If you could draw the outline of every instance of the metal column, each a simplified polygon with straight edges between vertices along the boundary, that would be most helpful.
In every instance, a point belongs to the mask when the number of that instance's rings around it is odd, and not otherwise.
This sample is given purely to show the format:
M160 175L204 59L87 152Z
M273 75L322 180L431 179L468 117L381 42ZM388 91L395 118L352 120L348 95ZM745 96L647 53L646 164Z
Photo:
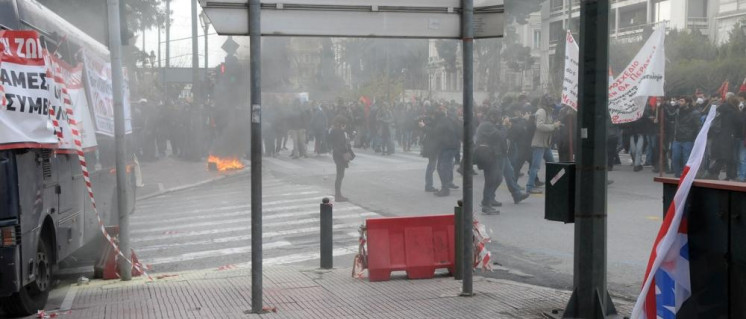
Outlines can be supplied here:
M262 209L262 157L261 118L261 81L260 77L261 68L260 0L249 0L249 7L250 64L251 122L251 242L252 248L251 252L252 258L251 291L252 298L252 313L262 313L262 307Z
M121 27L120 23L119 0L107 0L109 25L108 24L109 38L109 47L111 60L112 86L114 103L115 133L115 144L116 156L115 160L117 193L117 203L119 223L119 248L125 256L130 256L129 239L129 221L127 203L128 193L127 195L126 165L125 124L123 104L123 77L121 55ZM131 280L131 271L132 265L123 258L119 258L119 274L121 279L125 281Z
M462 212L463 220L462 227L463 237L463 262L462 271L463 279L461 296L473 296L473 281L473 245L472 241L473 207L473 176L470 172L472 168L472 159L473 137L472 127L473 117L473 7L473 0L462 0L462 30L463 74L463 130L463 162L462 167L464 172L463 177L463 208Z
M191 11L192 51L192 91L193 97L192 101L193 105L196 105L198 96L201 98L199 88L200 90L199 71L198 41L197 0L191 0Z
M609 0L583 0L580 8L579 105L577 140L580 148L577 154L575 228L574 245L574 290L564 314L564 318L606 318L617 314L607 290L606 274L607 264L607 173L606 130L608 114L608 78Z

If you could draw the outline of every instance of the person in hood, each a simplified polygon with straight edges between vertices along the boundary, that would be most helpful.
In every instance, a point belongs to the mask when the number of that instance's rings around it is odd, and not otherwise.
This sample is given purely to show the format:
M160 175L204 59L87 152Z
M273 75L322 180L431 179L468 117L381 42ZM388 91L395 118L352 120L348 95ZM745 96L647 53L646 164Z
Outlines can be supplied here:
M532 138L531 147L532 155L529 170L529 175L526 187L526 191L531 194L539 194L543 192L535 188L537 175L540 168L542 159L546 162L554 162L553 154L550 149L551 141L554 132L560 128L561 124L559 121L554 121L551 114L554 106L549 96L544 96L540 102L540 106L535 115L536 129Z

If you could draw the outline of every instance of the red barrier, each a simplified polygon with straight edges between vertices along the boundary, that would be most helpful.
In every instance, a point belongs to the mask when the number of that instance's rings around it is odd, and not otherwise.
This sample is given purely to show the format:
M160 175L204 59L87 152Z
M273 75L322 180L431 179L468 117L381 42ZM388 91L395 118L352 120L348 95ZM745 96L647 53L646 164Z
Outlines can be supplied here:
M370 282L389 280L392 271L406 271L408 279L425 279L433 277L436 269L447 268L451 274L455 271L454 215L434 215L432 216L374 218L366 219L368 255L368 269Z

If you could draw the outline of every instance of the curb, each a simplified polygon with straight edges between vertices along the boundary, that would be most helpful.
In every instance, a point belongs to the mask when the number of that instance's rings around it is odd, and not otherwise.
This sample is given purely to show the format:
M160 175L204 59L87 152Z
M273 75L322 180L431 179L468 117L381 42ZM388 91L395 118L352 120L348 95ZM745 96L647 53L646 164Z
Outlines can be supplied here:
M144 195L141 197L136 196L136 200L146 200L155 197L170 193L188 189L219 181L228 178L228 177L241 176L250 174L250 169L246 168L242 170L231 174L218 176L210 179L200 181L195 183L184 185L179 186L167 189L150 194Z

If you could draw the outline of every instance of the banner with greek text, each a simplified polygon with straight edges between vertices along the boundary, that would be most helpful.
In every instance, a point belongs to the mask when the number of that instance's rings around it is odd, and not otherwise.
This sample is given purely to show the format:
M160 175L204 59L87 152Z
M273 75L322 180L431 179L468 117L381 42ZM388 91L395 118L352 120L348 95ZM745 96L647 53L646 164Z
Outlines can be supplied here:
M639 119L643 114L648 97L653 96L664 96L665 51L664 53L665 24L661 24L651 36L623 72L616 77L609 87L609 110L612 122L616 124L633 122Z
M5 102L0 112L0 149L19 148L56 148L58 144L58 138L50 118L50 88L55 80L49 77L42 46L37 33L33 31L0 31L0 45L2 49L0 69L0 84L3 88Z
M572 109L577 111L578 93L579 51L579 46L568 29L566 36L565 57L564 78L563 82L562 99L562 103L571 107Z
M96 133L102 134L114 137L114 103L112 85L112 79L111 64L100 58L89 54L85 54L85 61L86 89L90 103L92 103ZM132 133L131 114L129 102L129 92L126 80L124 80L123 102L125 121L125 134Z

